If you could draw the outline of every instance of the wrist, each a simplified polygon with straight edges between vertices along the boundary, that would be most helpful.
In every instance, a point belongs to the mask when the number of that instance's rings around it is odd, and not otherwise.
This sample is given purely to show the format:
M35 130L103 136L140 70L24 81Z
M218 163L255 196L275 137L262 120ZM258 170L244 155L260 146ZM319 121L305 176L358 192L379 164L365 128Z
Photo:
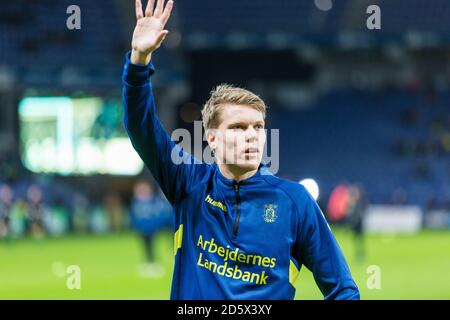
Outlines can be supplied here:
M140 52L134 49L133 48L131 54L130 59L131 63L136 64L143 65L147 65L150 63L151 57L151 53L147 54Z

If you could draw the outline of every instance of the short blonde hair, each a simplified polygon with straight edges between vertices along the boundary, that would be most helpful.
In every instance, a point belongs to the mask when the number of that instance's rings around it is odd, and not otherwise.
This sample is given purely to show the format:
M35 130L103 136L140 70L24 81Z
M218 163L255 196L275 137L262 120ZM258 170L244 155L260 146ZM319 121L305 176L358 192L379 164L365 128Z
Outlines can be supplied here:
M209 129L215 129L219 126L221 121L220 116L221 115L220 110L223 105L228 104L248 106L257 110L263 114L263 118L265 119L266 110L266 106L263 100L257 95L245 89L228 84L220 84L211 91L209 97L202 110L202 118L205 131Z

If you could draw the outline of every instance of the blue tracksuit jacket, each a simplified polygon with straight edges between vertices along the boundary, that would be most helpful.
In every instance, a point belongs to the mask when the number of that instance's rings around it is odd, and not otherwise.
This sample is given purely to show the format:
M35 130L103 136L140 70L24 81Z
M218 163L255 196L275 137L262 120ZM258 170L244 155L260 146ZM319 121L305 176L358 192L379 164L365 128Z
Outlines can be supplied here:
M131 203L130 214L132 227L138 232L145 235L151 235L159 231L164 228L172 227L173 223L172 224L173 217L170 206L165 199L158 195L154 195L146 199L133 199Z
M127 52L123 75L123 97L125 126L134 147L152 173L174 208L175 216L175 228L174 245L175 265L172 284L171 299L293 299L295 294L294 284L302 264L311 270L318 286L326 299L359 299L359 291L352 277L344 257L317 203L300 184L272 176L265 166L261 166L255 175L238 183L223 176L216 165L195 162L176 164L171 161L171 154L174 148L185 159L193 159L171 140L156 114L150 79L155 70L151 63L147 66L131 64Z

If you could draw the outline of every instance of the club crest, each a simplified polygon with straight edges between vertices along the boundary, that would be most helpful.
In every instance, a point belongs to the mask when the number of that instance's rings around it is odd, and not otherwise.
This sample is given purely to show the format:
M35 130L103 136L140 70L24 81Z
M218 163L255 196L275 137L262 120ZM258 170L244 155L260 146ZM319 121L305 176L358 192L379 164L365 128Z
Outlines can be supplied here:
M264 211L263 218L265 222L272 223L276 220L277 216L276 214L277 210L277 205L271 204L266 204L264 207Z

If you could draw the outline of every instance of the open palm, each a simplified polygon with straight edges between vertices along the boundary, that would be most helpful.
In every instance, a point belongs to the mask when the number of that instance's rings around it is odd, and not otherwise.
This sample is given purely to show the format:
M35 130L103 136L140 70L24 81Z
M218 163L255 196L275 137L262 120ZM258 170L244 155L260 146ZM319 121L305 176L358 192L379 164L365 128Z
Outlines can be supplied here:
M159 47L164 40L168 33L164 28L170 16L173 5L173 1L169 0L164 7L164 0L157 0L156 8L154 5L155 0L148 0L144 16L141 0L136 0L136 17L137 21L132 40L132 49L141 55L148 56Z

